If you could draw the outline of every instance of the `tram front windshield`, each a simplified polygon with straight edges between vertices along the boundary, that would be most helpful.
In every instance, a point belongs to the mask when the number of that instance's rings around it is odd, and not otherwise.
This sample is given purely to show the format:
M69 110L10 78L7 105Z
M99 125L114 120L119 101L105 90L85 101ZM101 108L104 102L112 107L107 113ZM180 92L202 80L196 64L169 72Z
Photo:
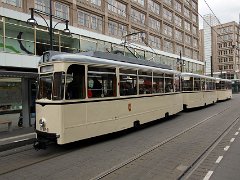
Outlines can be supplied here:
M38 99L44 99L55 100L59 100L63 99L64 89L64 74L61 72L57 72L53 74L52 73L41 75L40 74L39 80L38 95Z

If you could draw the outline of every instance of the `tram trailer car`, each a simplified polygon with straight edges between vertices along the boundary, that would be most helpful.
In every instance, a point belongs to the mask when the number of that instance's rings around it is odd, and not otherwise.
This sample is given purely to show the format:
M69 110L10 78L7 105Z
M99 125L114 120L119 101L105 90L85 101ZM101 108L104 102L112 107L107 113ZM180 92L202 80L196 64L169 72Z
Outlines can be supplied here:
M182 78L182 87L183 99L183 103L184 109L188 109L193 108L204 106L217 102L216 80L216 78L211 77L197 74L189 73L183 73L181 74Z
M48 142L55 142L60 145L122 130L136 126L167 116L175 114L183 110L183 99L180 90L180 75L177 71L142 65L99 58L77 54L59 54L51 56L45 54L42 61L39 66L39 87L36 103L36 127L37 139L33 146L37 149L44 148Z
M228 79L226 79L216 78L216 83L217 99L218 101L222 101L227 100L232 98L232 81Z

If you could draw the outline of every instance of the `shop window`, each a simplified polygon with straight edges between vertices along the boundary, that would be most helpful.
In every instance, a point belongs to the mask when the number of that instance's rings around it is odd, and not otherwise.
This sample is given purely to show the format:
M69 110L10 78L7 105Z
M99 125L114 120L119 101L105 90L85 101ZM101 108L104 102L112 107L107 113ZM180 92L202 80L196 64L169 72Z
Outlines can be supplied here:
M74 33L72 36L68 36L61 34L60 35L60 40L61 52L67 52L72 53L81 51L80 50L80 40L78 35L74 35Z
M10 23L10 21L7 21L5 24L5 29L6 35L5 40L6 44L5 45L5 51L8 52L15 53L30 54L34 54L34 29L22 25L25 25L25 23L20 23L16 21L17 24Z
M97 41L94 40L86 37L82 37L80 41L80 48L82 52L95 51L96 51L97 45Z

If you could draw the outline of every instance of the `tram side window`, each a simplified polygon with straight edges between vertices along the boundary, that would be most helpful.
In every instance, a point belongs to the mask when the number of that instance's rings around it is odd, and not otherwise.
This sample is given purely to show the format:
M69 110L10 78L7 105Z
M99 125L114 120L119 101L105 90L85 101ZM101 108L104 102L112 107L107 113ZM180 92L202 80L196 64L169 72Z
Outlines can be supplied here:
M186 77L188 76L182 78L182 90L185 91L192 91L193 89L193 77Z
M180 76L176 75L175 76L175 83L174 81L175 88L175 92L179 92L180 90L180 85L181 87L180 82Z
M194 91L200 91L201 89L201 83L199 82L201 82L200 79L201 78L194 78Z
M165 93L172 92L174 92L174 86L173 88L174 83L173 74L165 74Z
M111 68L97 67L89 66L88 69L88 98L92 98L109 97L115 97L116 95L116 77L115 68Z
M137 94L137 75L136 70L127 70L121 69L119 70L120 76L120 96L124 96L135 95Z
M224 82L222 81L220 81L216 83L216 89L219 90L224 89Z
M53 92L52 97L53 95L52 99L55 100L62 100L63 98L64 92L65 74L62 72L56 72L55 74L54 72L53 87Z
M151 94L152 92L152 72L149 72L139 71L138 75L139 81L139 94Z
M201 78L201 87L203 91L207 88L204 86L206 86L205 79L203 78Z
M52 74L48 74L50 75L41 75L39 79L39 86L38 95L38 99L47 99L51 100L52 90L52 80L53 82Z
M68 99L84 99L85 97L85 67L82 65L78 65L74 64L70 66L69 67L67 71L66 84L66 91L65 98Z
M164 74L162 73L153 73L153 93L164 93Z
M215 81L211 80L212 79L208 79L207 78L206 83L207 88L205 89L210 90L214 90L215 88Z

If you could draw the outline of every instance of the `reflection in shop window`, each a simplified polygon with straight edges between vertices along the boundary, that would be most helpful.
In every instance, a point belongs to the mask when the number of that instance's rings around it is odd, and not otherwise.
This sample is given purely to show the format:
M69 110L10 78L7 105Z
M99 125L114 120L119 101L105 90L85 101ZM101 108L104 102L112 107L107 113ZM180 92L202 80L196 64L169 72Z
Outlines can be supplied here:
M78 35L74 35L73 33L72 37L70 36L60 35L61 53L62 52L68 52L75 53L80 51L80 42L79 37Z
M0 21L0 51L3 51L4 50L3 37L3 22Z
M33 29L23 25L25 25L25 23L21 23L15 22L19 24L13 24L8 21L5 25L5 29L6 34L5 41L5 51L8 52L14 53L29 54L34 54L34 29Z
M86 37L81 39L80 40L80 50L84 52L91 51L96 51L97 45L97 41L94 41L90 39L87 39Z

